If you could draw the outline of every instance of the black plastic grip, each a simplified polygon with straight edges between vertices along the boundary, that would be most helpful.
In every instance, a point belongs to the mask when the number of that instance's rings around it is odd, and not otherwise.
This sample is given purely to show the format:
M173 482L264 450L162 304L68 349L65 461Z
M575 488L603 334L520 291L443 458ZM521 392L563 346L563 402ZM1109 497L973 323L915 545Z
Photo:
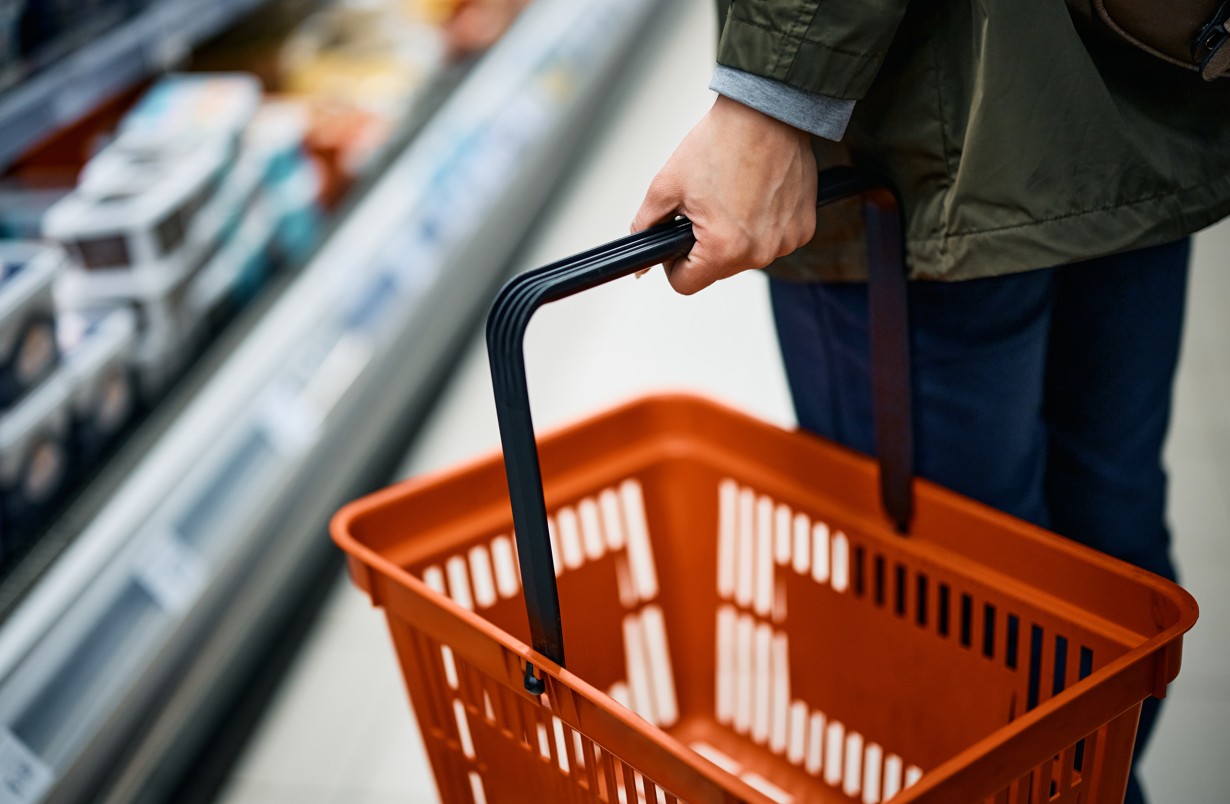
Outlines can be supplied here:
M507 475L523 589L534 649L562 666L564 662L562 629L541 476L529 404L523 350L524 335L533 314L540 306L686 253L694 243L691 222L681 220L659 226L513 278L500 291L487 317L487 341L496 408ZM536 695L542 693L542 683L527 667L525 688Z
M529 402L523 351L524 336L533 313L541 306L688 253L694 242L690 221L678 219L514 277L499 292L487 317L487 341L495 401L510 495L516 543L533 648L559 665L565 665L562 626L540 469ZM908 390L908 345L905 334L905 273L903 269L899 209L895 194L887 183L843 167L820 173L818 206L856 195L863 196L871 269L872 360L878 371L875 380L876 429L885 509L900 531L905 531L910 516L912 451ZM525 688L535 695L543 692L544 684L527 666ZM888 329L876 324L894 318Z

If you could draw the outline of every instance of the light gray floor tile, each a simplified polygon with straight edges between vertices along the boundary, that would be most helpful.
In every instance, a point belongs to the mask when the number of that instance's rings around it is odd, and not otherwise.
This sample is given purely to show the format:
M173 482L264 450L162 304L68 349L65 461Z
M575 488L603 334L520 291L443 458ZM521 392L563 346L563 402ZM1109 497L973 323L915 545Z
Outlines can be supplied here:
M1189 561L1183 571L1183 585L1195 597L1200 608L1200 619L1184 641L1183 667L1175 685L1209 699L1220 699L1230 704L1230 604L1230 586L1226 583L1230 575L1230 563L1224 564ZM1223 727L1228 750L1230 750L1230 720Z
M419 792L409 793L397 793L368 790L361 788L341 790L331 804L433 804L439 800L434 793Z
M1177 688L1162 711L1154 738L1141 762L1142 781L1151 800L1156 804L1223 804L1230 789L1230 744L1228 740L1230 719L1230 702L1223 700L1210 701L1187 695Z
M336 799L332 791L324 788L310 785L299 785L246 778L234 778L221 793L219 800L232 804L333 804Z
M1181 578L1187 578L1189 571L1209 562L1230 567L1230 474L1221 460L1205 452L1178 455L1170 459L1169 514L1175 555Z
M369 789L381 792L415 794L428 799L438 799L429 762L426 756L418 728L411 713L398 713L394 719L384 718L373 721L371 725L373 738L372 750L365 755L361 766L356 766L351 778L366 778Z
M298 785L326 792L341 784L355 757L367 749L365 728L370 713L385 703L388 684L372 684L373 677L386 677L397 670L388 641L377 628L351 629L349 618L326 613L304 647L302 657L292 670L253 740L253 746L234 772L237 777L271 784ZM350 598L362 596L347 584L338 585L329 607L351 605ZM368 612L375 623L381 622L376 612Z
M372 686L372 704L365 713L356 713L356 719L362 719L362 750L352 756L344 772L345 783L352 786L362 779L365 788L373 791L406 794L428 791L434 795L430 767L411 705L403 682L401 670L391 647L373 668L367 682Z

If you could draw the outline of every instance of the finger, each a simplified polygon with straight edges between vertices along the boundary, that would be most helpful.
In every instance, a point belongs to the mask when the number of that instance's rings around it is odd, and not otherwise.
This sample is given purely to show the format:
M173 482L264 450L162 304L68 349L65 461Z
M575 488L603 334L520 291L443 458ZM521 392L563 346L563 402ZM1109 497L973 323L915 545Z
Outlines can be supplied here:
M668 277L670 272L681 258L671 258L659 263L663 268ZM636 272L635 275L639 279L650 272L654 266L649 266L651 267L644 268Z
M703 241L697 241L688 254L673 261L671 265L665 266L668 281L673 289L681 295L692 295L707 287L719 278L715 267L709 257Z
M633 233L641 231L670 218L678 211L682 202L682 198L670 180L659 174L652 182L640 207L634 217L630 229Z

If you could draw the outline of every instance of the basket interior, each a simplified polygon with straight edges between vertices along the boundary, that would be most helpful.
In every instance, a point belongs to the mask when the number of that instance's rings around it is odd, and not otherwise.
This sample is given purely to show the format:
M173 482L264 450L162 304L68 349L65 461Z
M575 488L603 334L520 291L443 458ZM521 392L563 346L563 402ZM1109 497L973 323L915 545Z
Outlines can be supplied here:
M566 432L541 446L569 671L770 800L887 801L943 763L1135 648L1179 616L1178 605L1113 562L930 487L920 487L916 523L908 538L892 533L879 516L873 463L813 439L779 431L695 400L672 400ZM498 461L386 499L350 524L355 538L518 641L529 640ZM436 705L445 740L466 772L460 800L499 799L500 782L486 772L511 736L555 774L575 778L595 801L674 799L646 779L624 784L621 775L598 772L603 753L557 718L511 713L527 696L463 681L471 666L446 634L414 636L397 631L416 626L387 605L403 659L430 673L455 708ZM1101 723L1090 723L1087 740L1055 748L1050 762L1012 783L1052 801L1096 800L1090 787L1110 768L1124 777L1127 761L1112 755Z

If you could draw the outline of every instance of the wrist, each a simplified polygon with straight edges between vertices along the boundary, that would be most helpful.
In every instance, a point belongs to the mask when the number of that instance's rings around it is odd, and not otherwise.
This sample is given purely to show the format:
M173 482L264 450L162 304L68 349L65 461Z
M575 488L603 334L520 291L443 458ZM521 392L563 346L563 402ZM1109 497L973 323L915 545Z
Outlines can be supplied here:
M724 95L718 95L711 112L734 125L761 132L760 137L767 133L776 138L794 141L810 146L811 135L807 132Z

